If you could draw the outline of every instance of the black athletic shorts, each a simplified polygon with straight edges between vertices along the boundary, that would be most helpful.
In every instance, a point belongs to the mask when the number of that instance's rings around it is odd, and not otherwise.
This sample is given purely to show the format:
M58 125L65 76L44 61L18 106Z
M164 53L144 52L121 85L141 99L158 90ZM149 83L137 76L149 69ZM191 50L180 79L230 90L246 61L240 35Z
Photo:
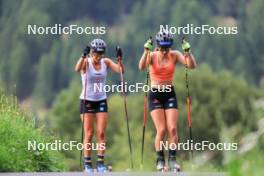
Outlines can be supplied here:
M95 113L104 112L108 112L108 107L106 99L105 100L97 101L81 100L80 101L80 114L87 113Z
M156 109L168 109L173 108L178 109L178 106L176 94L174 90L174 89L173 85L170 90L170 91L165 92L163 89L163 91L155 88L153 88L149 91L148 98L148 105L149 111L152 111Z

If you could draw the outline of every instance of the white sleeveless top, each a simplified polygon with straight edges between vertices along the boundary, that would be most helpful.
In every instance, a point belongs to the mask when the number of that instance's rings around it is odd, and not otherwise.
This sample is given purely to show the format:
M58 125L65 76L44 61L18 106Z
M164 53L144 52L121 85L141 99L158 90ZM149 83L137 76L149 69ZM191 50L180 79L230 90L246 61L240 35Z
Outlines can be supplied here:
M91 101L98 101L106 99L107 97L106 93L104 89L106 81L107 71L107 66L104 61L104 57L100 60L101 68L99 71L95 70L95 69L92 63L92 59L90 58L88 58L88 63L89 65L85 73L83 74L81 74L82 86L83 87L82 90L80 97L80 99L83 99ZM86 85L86 93L84 93L85 89L85 83Z

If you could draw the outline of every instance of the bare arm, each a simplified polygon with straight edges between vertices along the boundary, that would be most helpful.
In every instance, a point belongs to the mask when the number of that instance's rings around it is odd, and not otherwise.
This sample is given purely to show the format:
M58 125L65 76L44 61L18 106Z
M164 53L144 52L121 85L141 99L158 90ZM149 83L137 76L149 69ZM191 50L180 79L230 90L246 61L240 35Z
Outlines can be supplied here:
M125 68L123 64L121 63L123 62L118 62L118 64L114 63L111 59L107 58L105 60L105 64L113 71L117 73L120 73L120 66L121 68L122 73L126 72L125 71Z
M151 59L151 52L149 50L145 49L143 53L139 62L139 66L138 64L139 70L143 70L147 68L150 63Z
M185 62L185 58L186 57L187 64L187 68L194 69L198 66L197 65L195 58L190 52L185 54L187 55L185 57L184 55L178 51L175 52L177 57L177 62L178 60L181 64L185 65L186 64Z
M87 61L86 62L85 58L80 57L80 58L77 62L75 66L75 71L80 73L85 72L86 65Z

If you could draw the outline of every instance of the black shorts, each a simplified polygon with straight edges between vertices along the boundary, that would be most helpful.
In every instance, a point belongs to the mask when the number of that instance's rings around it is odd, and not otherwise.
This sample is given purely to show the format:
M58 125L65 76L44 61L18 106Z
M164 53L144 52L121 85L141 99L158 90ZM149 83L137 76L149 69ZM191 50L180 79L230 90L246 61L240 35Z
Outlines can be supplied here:
M173 86L169 92L159 91L158 89L152 88L148 95L148 105L149 111L152 111L156 109L168 109L173 108L178 109L178 106L176 94L174 90L174 88Z
M97 101L81 100L80 101L80 114L87 113L95 113L104 112L108 112L108 108L106 98L105 100Z

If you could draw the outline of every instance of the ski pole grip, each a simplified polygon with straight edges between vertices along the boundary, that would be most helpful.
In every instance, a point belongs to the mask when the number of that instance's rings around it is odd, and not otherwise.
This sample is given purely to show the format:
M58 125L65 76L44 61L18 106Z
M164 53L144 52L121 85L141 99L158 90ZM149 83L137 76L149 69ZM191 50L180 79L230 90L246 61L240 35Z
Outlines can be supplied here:
M153 44L153 39L151 35L149 38L149 41L150 39L152 46Z
M185 37L182 37L182 42L181 40L182 44L183 44L185 40Z
M122 51L120 47L118 45L116 48L116 57L119 59L123 58L122 57Z

